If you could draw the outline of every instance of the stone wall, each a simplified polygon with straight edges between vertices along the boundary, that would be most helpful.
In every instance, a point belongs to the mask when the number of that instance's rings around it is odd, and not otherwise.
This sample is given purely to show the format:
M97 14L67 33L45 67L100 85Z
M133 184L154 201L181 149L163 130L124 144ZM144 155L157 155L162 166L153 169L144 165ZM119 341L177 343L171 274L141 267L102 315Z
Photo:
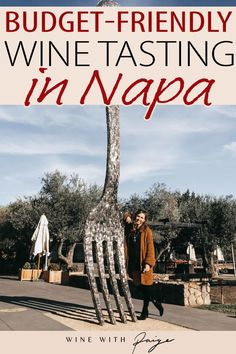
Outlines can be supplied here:
M208 305L211 303L210 294L210 284L207 282L188 282L190 283L185 283L185 297L184 295L185 301L185 305L187 306L191 306L191 307L203 305Z
M160 281L155 284L156 295L159 300L171 304L175 304L185 306L189 306L194 307L202 305L208 305L211 303L210 296L210 284L207 282L198 282L168 281Z
M163 279L158 281L154 281L155 291L155 297L161 302L185 306L191 306L191 307L203 305L203 304L207 305L211 303L210 296L210 286L209 282L189 282L179 281L165 280ZM82 288L87 289L89 288L88 284L87 275L80 273L70 273L70 285ZM132 281L129 282L132 297L142 299L142 294L139 287L134 287ZM101 291L100 284L96 276L99 290Z

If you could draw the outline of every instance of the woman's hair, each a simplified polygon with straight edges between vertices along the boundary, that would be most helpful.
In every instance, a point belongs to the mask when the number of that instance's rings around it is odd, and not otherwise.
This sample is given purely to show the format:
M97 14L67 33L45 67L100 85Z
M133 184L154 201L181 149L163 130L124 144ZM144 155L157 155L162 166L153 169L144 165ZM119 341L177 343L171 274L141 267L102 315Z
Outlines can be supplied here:
M142 213L143 214L145 215L145 225L146 223L148 218L147 213L148 212L144 209L139 209L135 214L135 219L137 215Z
M123 221L126 222L126 220L129 216L132 220L132 216L130 212L124 212L123 217Z

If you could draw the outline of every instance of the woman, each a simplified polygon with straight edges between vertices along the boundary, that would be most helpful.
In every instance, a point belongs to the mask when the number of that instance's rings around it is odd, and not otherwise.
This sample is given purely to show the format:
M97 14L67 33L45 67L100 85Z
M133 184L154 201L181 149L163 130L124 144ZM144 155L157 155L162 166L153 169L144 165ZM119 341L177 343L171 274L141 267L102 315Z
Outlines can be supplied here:
M150 299L158 309L162 317L164 310L162 306L153 296L154 292L153 283L153 267L155 263L155 255L153 237L152 231L147 225L147 212L141 209L136 212L133 224L129 213L124 213L126 242L127 250L127 266L129 275L133 280L135 286L140 286L143 296L143 306L140 318L140 320L145 320L148 316L148 308Z

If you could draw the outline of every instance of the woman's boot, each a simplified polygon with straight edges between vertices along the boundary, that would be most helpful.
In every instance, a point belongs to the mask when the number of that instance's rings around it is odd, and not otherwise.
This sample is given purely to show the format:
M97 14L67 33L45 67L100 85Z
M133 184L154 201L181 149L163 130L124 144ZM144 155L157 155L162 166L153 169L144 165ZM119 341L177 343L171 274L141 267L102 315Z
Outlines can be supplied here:
M155 306L159 311L160 317L162 317L164 312L164 309L161 303L160 303L156 300L154 300L152 301Z
M139 318L139 320L144 320L148 318L148 308L151 296L151 290L152 292L151 286L145 285L141 285L141 289L143 296L143 308L141 314Z
M148 317L148 310L149 300L148 302L144 300L143 307L141 314L138 319L141 320L146 320Z
M164 312L164 309L160 301L159 299L158 301L158 295L155 290L155 286L153 285L152 284L151 295L151 300L156 308L159 310L160 317L162 317Z

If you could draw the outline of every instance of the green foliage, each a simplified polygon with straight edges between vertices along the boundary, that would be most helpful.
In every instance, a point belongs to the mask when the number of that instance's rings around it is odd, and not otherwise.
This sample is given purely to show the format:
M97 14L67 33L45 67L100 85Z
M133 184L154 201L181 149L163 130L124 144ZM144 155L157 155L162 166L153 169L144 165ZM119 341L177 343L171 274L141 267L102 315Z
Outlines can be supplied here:
M60 269L60 265L56 263L50 263L49 267L48 268L50 272L50 270L53 271L59 271Z
M80 270L80 266L78 264L74 264L70 267L70 271L73 272L79 272Z
M154 234L155 243L157 256L167 259L173 248L186 247L188 242L192 243L197 251L202 257L204 266L209 269L212 265L213 253L217 245L221 247L224 253L230 256L231 244L235 241L236 229L236 201L232 196L216 197L207 195L201 196L192 193L188 190L184 193L172 192L163 184L156 183L142 196L136 194L132 195L127 199L120 202L121 211L128 211L134 214L138 209L142 208L147 210L150 222L156 222L163 218L174 223L182 222L187 223L199 223L202 229L190 229L182 230L173 228L172 230L162 231ZM7 250L13 249L17 251L17 261L21 266L29 257L30 249L32 244L31 239L33 233L41 215L45 213L49 222L50 237L54 239L54 245L59 244L55 241L66 239L68 243L67 248L76 241L81 241L84 234L85 222L89 212L98 202L102 193L102 189L96 185L88 185L77 175L67 176L57 171L46 174L42 179L42 187L37 195L26 198L20 198L6 207L0 207L0 248ZM71 258L73 263L73 254Z
M161 219L167 219L172 222L178 222L180 218L180 212L178 204L178 193L174 193L168 190L165 184L156 183L145 193L144 198L136 194L131 196L131 198L123 203L123 211L130 211L132 215L140 208L147 210L148 214L148 222L157 222ZM154 237L156 252L158 259L165 251L170 253L172 240L178 236L179 232L178 230L167 230L169 231L154 232Z
M31 269L31 264L29 262L25 262L22 268L25 269Z
M12 236L14 231L11 224L9 220L9 207L0 207L0 249L10 250L13 245L14 245L14 241L12 240Z
M167 218L171 221L175 222L179 221L180 215L178 205L177 194L169 191L165 185L166 184L158 184L153 185L145 194L144 199L144 203L145 207L148 211L150 221L156 221L162 218Z
M222 313L235 315L236 313L236 304L212 304L210 305L202 305L198 307L200 309L209 310L217 312L221 312Z
M101 195L101 188L96 185L88 185L76 175L68 177L57 171L46 174L42 179L42 187L40 191L37 195L18 199L5 208L0 208L0 244L3 249L12 248L17 251L18 261L19 265L29 259L30 249L32 244L31 238L40 218L42 214L46 215L49 222L49 226L50 238L56 239L67 239L71 241L79 241L83 238L85 222L89 212L98 202Z
M145 209L144 206L144 202L142 197L137 194L132 194L129 199L124 201L122 201L121 206L122 211L124 212L128 211L132 214L130 215L134 215L134 214L137 210L141 208Z
M87 186L78 176L74 175L69 178L57 171L56 172L46 174L42 181L42 188L37 196L18 200L14 203L10 205L10 220L15 230L25 237L29 241L38 222L40 217L43 213L47 216L49 223L50 235L54 238L65 238L73 240L81 240L84 230L85 221L90 210L95 206L99 199L101 190L97 185Z
M202 232L197 232L194 230L187 234L188 239L198 248L202 248L206 258L212 258L212 254L218 244L222 248L225 253L229 252L231 244L234 240L236 231L236 201L230 196L216 198L208 195L202 196L196 196L193 192L191 195L188 191L179 197L179 202L181 214L181 221L190 222L197 222L202 223ZM209 259L205 261L209 263Z
M55 238L66 238L72 240L81 240L84 233L84 227L87 216L90 210L97 204L101 194L101 189L96 185L88 185L81 179L77 175L73 175L69 178L56 171L57 172L46 174L42 181L42 188L39 194L40 202L44 207L44 212L50 223L50 233Z
M166 184L158 184L153 185L145 194L143 198L137 194L132 195L128 200L124 201L122 207L123 211L129 210L133 215L138 209L142 208L148 211L148 218L150 222L156 221L162 218L168 218L169 220L175 222L180 220L180 214L178 204L178 193L174 193L169 191L165 185Z
M181 222L186 223L197 223L201 228L176 229L158 232L154 234L154 237L157 256L159 258L164 256L166 260L173 248L181 249L184 254L187 247L188 242L192 243L197 251L202 258L204 267L213 273L213 253L217 246L221 247L224 253L230 255L231 245L235 238L236 230L236 200L231 197L233 196L217 197L207 195L203 196L198 195L188 190L184 193L174 192L169 191L164 184L155 184L142 196L136 194L131 196L130 199L123 202L122 210L133 213L141 207L147 210L150 221L155 223L160 220L165 219L175 223Z

